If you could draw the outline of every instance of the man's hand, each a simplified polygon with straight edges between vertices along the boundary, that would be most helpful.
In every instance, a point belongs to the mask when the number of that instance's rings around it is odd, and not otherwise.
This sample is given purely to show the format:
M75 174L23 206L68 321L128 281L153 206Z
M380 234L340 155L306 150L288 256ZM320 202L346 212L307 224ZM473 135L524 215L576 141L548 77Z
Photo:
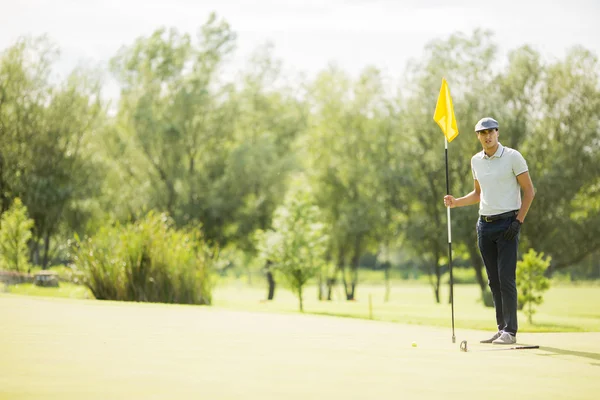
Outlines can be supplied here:
M514 220L509 226L506 231L505 231L503 236L505 240L513 240L518 234L520 230L521 226L522 223L518 220Z
M451 195L448 195L444 196L444 203L446 207L450 207L451 208L455 207L455 205L456 199Z

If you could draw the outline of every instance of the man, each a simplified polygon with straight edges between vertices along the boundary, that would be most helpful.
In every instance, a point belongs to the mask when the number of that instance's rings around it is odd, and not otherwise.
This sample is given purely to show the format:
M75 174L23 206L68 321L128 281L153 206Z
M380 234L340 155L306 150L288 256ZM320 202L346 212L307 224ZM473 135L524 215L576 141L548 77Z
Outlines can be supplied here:
M493 295L498 331L489 339L480 342L484 343L505 344L515 344L518 327L517 314L516 265L520 227L521 228L534 197L534 190L525 159L518 151L504 146L498 141L499 133L499 123L492 118L483 118L475 125L475 131L484 150L472 157L471 165L474 182L474 190L465 196L457 199L450 195L444 196L444 202L447 207L460 207L480 203L477 227L478 244L487 273L489 286ZM523 199L519 189L523 191Z

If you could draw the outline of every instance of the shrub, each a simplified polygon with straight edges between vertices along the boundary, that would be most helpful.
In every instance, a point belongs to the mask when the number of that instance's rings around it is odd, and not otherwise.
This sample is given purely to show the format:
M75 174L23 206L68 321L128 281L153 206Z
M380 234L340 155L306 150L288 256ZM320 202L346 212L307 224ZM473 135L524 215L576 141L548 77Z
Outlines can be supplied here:
M545 273L550 264L551 257L544 258L544 253L538 253L531 248L524 256L522 260L517 263L517 272L518 300L520 307L524 312L528 318L529 322L532 323L532 317L535 312L534 306L542 304L543 300L543 294L549 287L549 279L545 277Z
M325 263L325 254L329 240L324 224L320 222L322 219L321 212L315 204L310 192L306 190L304 185L296 184L287 194L283 204L276 209L273 220L273 229L264 232L259 231L256 235L257 246L262 257L266 260L271 260L275 270L295 293L299 301L299 310L303 312L303 290L308 281L316 276Z
M174 230L171 219L165 214L156 214L151 212L143 219L133 224L104 227L93 237L82 240L77 239L74 254L76 267L81 270L83 283L87 285L97 299L193 304L211 304L211 272L214 254L198 232Z
M32 235L31 230L34 224L33 220L28 218L27 211L27 207L23 205L20 199L16 198L11 206L0 218L0 269L4 268L20 272L27 272L31 267L29 261L27 244Z

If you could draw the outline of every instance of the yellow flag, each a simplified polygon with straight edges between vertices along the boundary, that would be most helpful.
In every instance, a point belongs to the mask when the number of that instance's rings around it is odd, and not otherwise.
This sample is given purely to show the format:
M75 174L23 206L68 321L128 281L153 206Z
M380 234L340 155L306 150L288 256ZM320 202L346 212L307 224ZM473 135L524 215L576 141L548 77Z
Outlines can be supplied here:
M439 95L433 119L439 125L447 139L449 143L459 134L458 130L451 97L448 85L445 79L442 79L442 84Z

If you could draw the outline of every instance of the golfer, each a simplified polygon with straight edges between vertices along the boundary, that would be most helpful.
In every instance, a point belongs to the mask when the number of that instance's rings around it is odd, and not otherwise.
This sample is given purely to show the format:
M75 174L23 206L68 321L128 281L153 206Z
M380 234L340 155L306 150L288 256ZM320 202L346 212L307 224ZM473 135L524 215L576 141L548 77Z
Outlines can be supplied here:
M474 190L465 196L458 198L448 195L444 197L444 204L451 208L471 205L479 202L479 218L477 222L477 230L478 244L487 273L489 286L493 296L498 331L490 338L480 342L499 344L516 344L516 335L518 330L516 276L517 254L520 230L534 197L534 190L525 159L517 150L503 146L499 141L499 124L495 119L487 117L480 120L474 128L483 150L472 157L471 166L474 182ZM524 192L522 200L520 189Z

